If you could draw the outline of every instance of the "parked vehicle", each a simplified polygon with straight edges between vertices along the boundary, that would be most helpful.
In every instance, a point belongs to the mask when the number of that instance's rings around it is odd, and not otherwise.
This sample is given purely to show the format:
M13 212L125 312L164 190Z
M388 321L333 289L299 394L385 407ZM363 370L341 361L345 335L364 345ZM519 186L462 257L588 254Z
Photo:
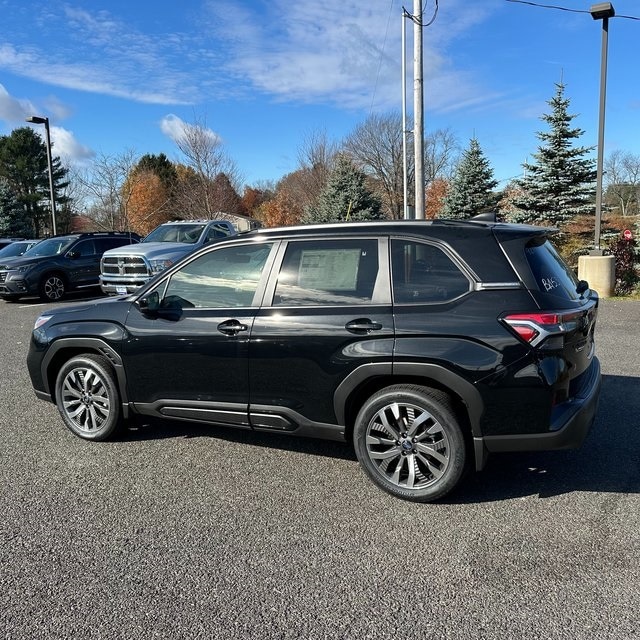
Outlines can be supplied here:
M116 295L133 293L155 275L178 261L189 253L215 240L236 234L236 229L230 222L223 220L186 220L165 223L157 227L138 246L122 247L106 252L102 259L100 281L102 291L107 294Z
M10 258L18 257L24 254L29 249L37 244L41 240L34 239L32 240L22 240L14 241L0 249L0 261Z
M15 242L19 240L23 240L23 238L0 238L0 249L2 249Z
M39 295L44 301L57 301L64 297L67 291L75 289L99 286L99 277L100 259L105 250L126 244L138 243L139 238L138 234L110 232L98 232L94 233L80 233L57 236L44 240L37 244L20 256L0 261L0 298L11 302L27 295Z
M220 424L242 429L352 441L362 468L379 487L400 498L425 502L440 498L457 486L469 466L481 470L491 452L573 448L581 445L595 416L600 387L600 366L593 349L599 297L577 278L552 247L550 229L479 221L436 220L337 224L262 230L227 238L186 257L134 295L46 311L36 322L28 357L28 368L37 397L56 403L66 427L82 438L100 441L112 436L123 420L152 417Z

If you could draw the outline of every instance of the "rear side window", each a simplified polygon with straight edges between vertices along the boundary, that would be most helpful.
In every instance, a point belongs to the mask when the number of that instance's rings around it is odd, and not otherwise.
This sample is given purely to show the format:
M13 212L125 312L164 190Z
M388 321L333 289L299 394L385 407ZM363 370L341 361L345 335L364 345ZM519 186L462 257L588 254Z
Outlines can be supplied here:
M422 304L429 303L439 303L452 300L470 291L470 281L444 251L433 245L419 242L394 239L392 243L392 269L393 299L395 304L412 303Z
M525 249L526 257L538 287L541 292L568 300L577 300L580 296L577 292L578 279L570 267L566 264L549 240L541 243L537 242L528 245Z
M323 305L364 304L372 301L378 272L378 258L377 241L373 239L360 239L356 240L322 240L290 242L287 247L281 270L279 274L273 302L274 306L307 305Z

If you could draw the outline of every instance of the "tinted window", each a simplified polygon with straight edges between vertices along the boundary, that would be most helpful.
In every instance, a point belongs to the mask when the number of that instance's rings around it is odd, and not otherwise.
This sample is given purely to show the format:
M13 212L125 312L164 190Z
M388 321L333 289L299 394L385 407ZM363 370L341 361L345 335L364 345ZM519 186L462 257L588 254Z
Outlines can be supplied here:
M93 240L85 240L78 243L74 246L72 250L73 254L80 257L84 257L96 255L96 249L95 244Z
M276 287L273 305L327 305L360 304L371 302L378 273L378 261L377 240L369 239L358 240L301 241L288 244Z
M553 245L548 240L542 243L531 244L526 247L525 254L539 289L542 292L568 299L574 300L580 297L577 291L578 280L575 274L559 255Z
M172 275L165 292L165 304L171 304L177 300L184 307L218 308L251 306L265 264L270 252L271 244L251 245L227 247L202 255L188 263L181 269Z
M51 238L42 241L23 254L30 257L50 257L62 254L76 239L76 237L61 237L57 238Z
M196 243L200 236L205 225L201 223L196 223L192 224L165 224L158 227L147 236L143 242L167 242Z
M469 291L471 283L458 267L444 251L433 245L411 241L399 240L392 240L392 268L393 298L395 303L434 303L447 301L456 298Z

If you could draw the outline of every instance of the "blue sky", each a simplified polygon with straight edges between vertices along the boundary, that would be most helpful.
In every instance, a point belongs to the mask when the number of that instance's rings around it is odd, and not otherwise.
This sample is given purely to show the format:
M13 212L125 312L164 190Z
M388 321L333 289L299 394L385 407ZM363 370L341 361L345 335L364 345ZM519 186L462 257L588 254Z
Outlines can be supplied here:
M54 150L67 164L86 165L95 154L116 155L130 149L142 153L161 153L179 162L179 152L172 138L183 122L204 122L221 140L247 184L279 178L297 168L297 153L305 137L324 130L330 139L341 140L372 113L401 109L401 3L397 0L186 0L182 2L121 0L0 0L0 135L25 125L24 118L33 114L50 117ZM537 148L536 132L546 128L539 118L546 112L557 82L564 81L576 124L585 130L581 143L595 146L597 137L601 41L601 25L588 14L548 9L501 0L440 0L437 18L424 32L425 132L450 127L464 147L475 135L500 182L520 174L522 165ZM640 155L640 91L638 53L640 22L618 16L640 16L639 0L613 0L617 16L610 21L606 153L619 149ZM544 4L585 11L594 3L582 0L539 0ZM412 28L408 25L408 71L412 71ZM425 0L425 18L432 17L435 0ZM413 10L413 0L405 0L406 9Z

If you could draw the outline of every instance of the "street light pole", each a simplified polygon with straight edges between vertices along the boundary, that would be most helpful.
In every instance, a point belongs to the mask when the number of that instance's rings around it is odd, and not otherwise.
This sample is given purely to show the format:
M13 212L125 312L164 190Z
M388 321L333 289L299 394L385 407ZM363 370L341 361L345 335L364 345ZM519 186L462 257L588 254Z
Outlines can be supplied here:
M44 124L48 165L50 195L50 199L52 224L52 234L54 237L57 233L56 220L56 210L54 190L52 159L50 133L48 117L31 116L25 119L28 122L36 124Z
M613 6L609 1L590 6L590 12L594 20L602 20L602 36L601 59L599 117L597 156L596 197L595 226L595 244L594 255L603 255L600 244L603 190L603 166L604 142L606 91L607 67L608 39L608 30L609 18L615 16L615 11Z

